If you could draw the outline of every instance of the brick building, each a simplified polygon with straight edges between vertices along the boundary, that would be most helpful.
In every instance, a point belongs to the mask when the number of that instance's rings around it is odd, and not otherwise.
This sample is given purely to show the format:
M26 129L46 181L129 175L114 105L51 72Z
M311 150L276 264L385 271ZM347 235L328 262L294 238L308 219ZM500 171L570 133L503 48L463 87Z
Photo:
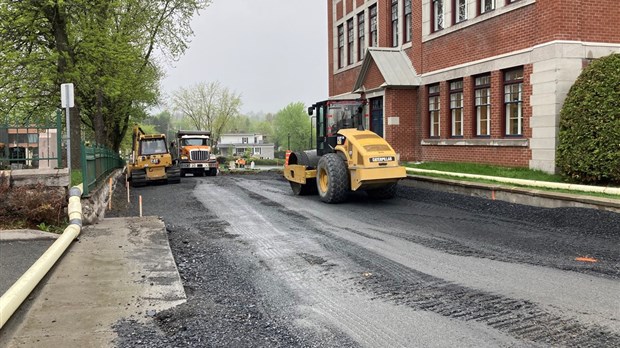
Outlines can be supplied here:
M620 8L618 0L328 0L329 88L330 99L367 98L366 122L370 129L387 139L405 161L461 161L525 167L554 172L560 109L568 91L589 60L620 51Z

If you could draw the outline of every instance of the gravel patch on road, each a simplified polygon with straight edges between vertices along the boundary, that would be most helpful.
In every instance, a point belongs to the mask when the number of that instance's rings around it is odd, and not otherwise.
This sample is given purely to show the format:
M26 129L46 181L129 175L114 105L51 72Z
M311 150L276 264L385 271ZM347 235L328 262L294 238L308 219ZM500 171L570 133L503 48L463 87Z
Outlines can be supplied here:
M343 334L326 328L320 332L307 332L294 325L296 317L290 308L295 300L291 292L269 271L261 260L255 256L253 248L226 231L227 222L220 220L200 204L191 193L195 180L184 180L180 185L164 185L133 190L133 195L143 194L144 215L157 215L162 217L166 224L170 243L188 299L186 303L165 311L154 313L140 313L144 316L137 319L128 319L118 322L114 328L118 335L115 344L119 347L346 347L358 346ZM108 217L138 215L135 207L127 204L125 192L114 192L113 210L107 213ZM200 215L192 215L198 210Z

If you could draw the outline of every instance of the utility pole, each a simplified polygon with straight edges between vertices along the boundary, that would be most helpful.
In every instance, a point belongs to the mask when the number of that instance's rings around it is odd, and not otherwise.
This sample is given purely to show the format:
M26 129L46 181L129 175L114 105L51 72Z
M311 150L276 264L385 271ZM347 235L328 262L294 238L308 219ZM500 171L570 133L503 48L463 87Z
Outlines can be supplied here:
M288 144L287 149L290 150L290 133L288 133Z

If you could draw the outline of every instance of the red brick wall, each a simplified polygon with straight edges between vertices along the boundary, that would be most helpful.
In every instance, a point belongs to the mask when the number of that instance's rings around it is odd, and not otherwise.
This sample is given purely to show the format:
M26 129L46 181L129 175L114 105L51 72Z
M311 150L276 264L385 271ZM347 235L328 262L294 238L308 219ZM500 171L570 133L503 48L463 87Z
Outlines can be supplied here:
M620 43L620 2L616 0L608 0L606 1L579 1L579 9L571 8L569 12L565 16L570 18L564 18L563 24L571 23L579 28L577 29L582 33L581 40L595 42L611 42ZM573 19L578 16L579 20L578 22ZM565 6L568 4L561 4Z
M415 121L417 117L417 112L418 94L417 89L389 89L385 91L384 102L384 115L385 123L384 132L385 138L400 156L401 160L412 161L415 159L415 147L416 149L415 136L416 132ZM392 116L399 116L399 125L387 125L387 119Z
M383 84L385 80L383 76L377 66L374 62L370 66L366 74L363 84L366 90L371 90L377 88Z
M419 75L422 71L422 64L424 55L422 49L423 49L422 42L422 7L420 1L412 0L412 48L407 51L408 55L412 61L413 67Z
M503 87L502 89L503 80L502 71L493 71L491 74L491 128L490 130L492 138L502 138L505 132L505 122L503 118L504 113L503 100Z
M473 163L489 164L496 165L514 167L528 167L531 155L531 151L527 148L519 147L498 147L476 146L422 146L422 157L415 160L423 161L446 162Z
M330 88L330 96L338 95L346 93L351 93L354 85L357 80L359 73L362 67L360 66L353 68L349 69L337 74L333 78L333 82Z
M336 3L336 16L335 21L337 21L343 18L344 12L343 5L343 1L341 0ZM333 23L331 20L329 23ZM332 0L327 0L330 1Z
M357 7L359 7L363 5L365 1L366 0L356 0Z
M414 60L414 65L420 74L530 47L555 40L576 40L620 43L620 26L617 24L620 18L620 3L616 0L602 0L594 2L579 0L569 0L555 1L538 1L533 4L484 21L426 42L422 44L423 57L420 69Z
M353 11L353 0L346 0L346 4L345 8L347 16Z
M377 3L378 16L377 14L378 22L378 43L379 47L391 47L391 34L390 30L391 26L391 2L388 0L378 0Z

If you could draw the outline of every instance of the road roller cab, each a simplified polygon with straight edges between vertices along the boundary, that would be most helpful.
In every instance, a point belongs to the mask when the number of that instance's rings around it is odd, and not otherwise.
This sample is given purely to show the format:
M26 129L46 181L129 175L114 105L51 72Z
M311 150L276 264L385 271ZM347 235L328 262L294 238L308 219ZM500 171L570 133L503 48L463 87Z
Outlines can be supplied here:
M343 202L348 191L365 190L370 197L380 199L392 198L395 194L397 182L406 176L405 168L399 165L398 156L391 146L382 138L375 133L364 129L363 109L367 101L361 99L343 100L325 101L314 104L308 109L309 115L316 115L316 150L291 152L283 174L290 183L294 194L301 195L319 194L322 201L329 203Z

